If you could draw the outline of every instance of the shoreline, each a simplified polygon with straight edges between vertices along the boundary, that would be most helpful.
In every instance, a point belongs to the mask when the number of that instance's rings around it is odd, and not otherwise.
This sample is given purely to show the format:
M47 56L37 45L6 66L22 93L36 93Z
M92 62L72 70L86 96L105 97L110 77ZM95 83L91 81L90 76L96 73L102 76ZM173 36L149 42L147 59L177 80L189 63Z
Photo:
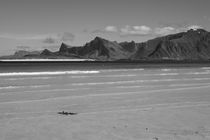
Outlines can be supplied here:
M153 64L210 64L210 60L118 60L102 61L91 59L0 59L0 63L128 63L126 64L132 63Z

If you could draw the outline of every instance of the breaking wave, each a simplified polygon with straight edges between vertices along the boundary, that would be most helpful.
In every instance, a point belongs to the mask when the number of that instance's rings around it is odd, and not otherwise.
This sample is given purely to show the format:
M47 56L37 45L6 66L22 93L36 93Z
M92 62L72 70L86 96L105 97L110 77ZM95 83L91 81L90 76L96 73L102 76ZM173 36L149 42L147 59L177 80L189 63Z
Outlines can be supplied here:
M12 89L21 88L17 86L8 86L6 87L0 87L0 91L2 89Z
M45 80L55 78L57 77L23 77L25 78L19 77L15 77L17 78L8 78L3 80L7 80L11 81L22 80Z
M52 71L48 71L46 72L20 72L4 73L0 73L0 76L32 76L47 75L60 75L75 74L96 74L101 72L99 71L58 71L50 72Z
M161 73L159 74L155 74L153 75L166 76L172 76L179 75L179 73Z
M141 68L139 69L111 69L101 70L101 72L121 72L134 71L143 71L145 69Z
M173 70L171 69L161 69L161 71L166 72Z

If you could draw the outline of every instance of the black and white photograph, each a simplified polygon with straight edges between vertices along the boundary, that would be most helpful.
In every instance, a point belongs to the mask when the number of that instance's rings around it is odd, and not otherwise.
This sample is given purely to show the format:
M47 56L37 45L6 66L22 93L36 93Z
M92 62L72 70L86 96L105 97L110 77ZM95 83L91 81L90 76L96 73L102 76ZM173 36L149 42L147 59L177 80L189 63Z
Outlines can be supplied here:
M210 0L0 0L0 140L210 140Z

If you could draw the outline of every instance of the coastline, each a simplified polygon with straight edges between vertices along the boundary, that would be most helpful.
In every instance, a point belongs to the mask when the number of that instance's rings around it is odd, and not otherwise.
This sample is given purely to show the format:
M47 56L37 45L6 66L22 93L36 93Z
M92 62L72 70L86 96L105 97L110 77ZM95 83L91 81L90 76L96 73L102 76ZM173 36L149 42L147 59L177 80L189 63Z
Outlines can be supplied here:
M165 60L166 59L160 60L117 60L103 61L91 59L0 59L0 63L59 63L67 63L65 62L74 63L149 63L153 64L158 63L163 64L172 63L176 64L189 63L201 63L199 64L205 63L203 64L208 63L210 64L210 60L169 60L171 59Z

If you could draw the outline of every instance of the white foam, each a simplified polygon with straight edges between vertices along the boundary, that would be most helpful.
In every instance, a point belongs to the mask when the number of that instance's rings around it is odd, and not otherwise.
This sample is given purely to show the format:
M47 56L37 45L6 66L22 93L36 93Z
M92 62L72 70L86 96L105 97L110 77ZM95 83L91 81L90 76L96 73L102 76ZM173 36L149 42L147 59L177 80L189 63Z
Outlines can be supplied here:
M2 89L12 89L21 88L18 86L8 86L6 87L0 87L0 91Z
M20 72L4 73L0 73L0 76L31 76L46 75L60 75L75 74L92 74L101 73L98 71L80 71L74 70L76 71L57 71L51 72L53 71L41 72Z
M30 86L25 86L26 89L27 87L30 88L37 88L50 87L50 85L34 85Z
M76 76L70 76L70 78L111 78L115 77L119 78L124 77L134 77L138 75L130 74L123 74L121 75L94 75L88 76L90 75L86 76L88 75Z
M19 80L45 80L54 78L56 77L27 77L21 78L23 77L19 77L15 78L8 78L3 80L7 80L14 81Z
M89 83L74 83L71 85L76 86L80 86L89 85L87 86L96 85L102 85L107 84L105 85L116 84L123 84L130 83L143 82L143 80L134 80L132 81L119 81L105 82Z
M120 72L133 71L141 71L145 70L141 68L139 69L111 69L101 70L101 72Z
M161 69L161 71L168 72L166 71L171 71L173 69Z
M162 73L160 74L154 74L154 75L167 76L172 76L179 75L179 73Z

